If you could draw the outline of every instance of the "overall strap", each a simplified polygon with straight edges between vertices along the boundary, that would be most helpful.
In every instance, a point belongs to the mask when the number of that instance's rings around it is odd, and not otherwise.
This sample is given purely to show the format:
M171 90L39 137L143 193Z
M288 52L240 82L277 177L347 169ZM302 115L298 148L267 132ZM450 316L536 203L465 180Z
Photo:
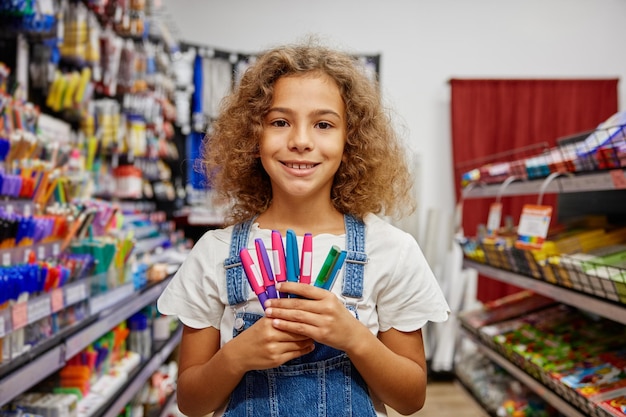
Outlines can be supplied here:
M363 290L364 266L367 262L367 255L365 252L365 226L363 222L350 215L344 215L345 226L346 230L346 248L347 254L344 266L344 277L342 291L343 297L356 298L361 298Z
M231 306L243 303L247 301L247 296L249 292L249 287L244 275L239 253L241 248L247 247L249 232L254 219L252 219L242 223L236 224L233 228L230 247L229 256L224 262L224 266L226 270L226 278L228 301Z

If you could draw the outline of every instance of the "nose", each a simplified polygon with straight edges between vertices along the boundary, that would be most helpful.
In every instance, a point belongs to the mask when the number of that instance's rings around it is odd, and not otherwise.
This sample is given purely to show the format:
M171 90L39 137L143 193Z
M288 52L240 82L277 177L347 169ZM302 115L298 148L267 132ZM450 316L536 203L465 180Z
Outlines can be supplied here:
M306 127L299 127L292 129L288 145L290 150L300 152L308 151L312 150L314 146L314 142L312 138L311 134Z

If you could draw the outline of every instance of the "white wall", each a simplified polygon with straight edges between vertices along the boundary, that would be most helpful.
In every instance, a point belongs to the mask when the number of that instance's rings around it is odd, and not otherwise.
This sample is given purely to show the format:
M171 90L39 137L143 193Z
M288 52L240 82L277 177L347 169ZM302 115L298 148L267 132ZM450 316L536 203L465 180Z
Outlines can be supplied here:
M325 0L307 1L277 0L163 0L179 30L180 39L234 52L254 53L271 46L300 39L309 34L317 34L328 44L354 53L381 54L381 83L385 99L397 115L397 123L403 128L411 150L417 155L421 166L417 178L419 209L417 217L403 226L420 238L424 236L426 215L429 209L441 210L443 219L452 214L454 202L449 120L449 79L453 77L535 78L620 77L626 75L625 32L626 0L387 0ZM626 102L626 86L620 82L620 110Z

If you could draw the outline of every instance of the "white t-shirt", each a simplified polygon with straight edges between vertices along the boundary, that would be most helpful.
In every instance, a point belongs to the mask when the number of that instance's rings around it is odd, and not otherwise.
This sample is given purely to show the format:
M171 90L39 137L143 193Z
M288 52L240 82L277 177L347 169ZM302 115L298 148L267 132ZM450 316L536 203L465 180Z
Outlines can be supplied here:
M365 217L365 250L368 260L364 268L363 297L358 300L347 299L347 303L356 303L359 319L373 334L393 328L407 333L422 328L427 321L441 322L446 320L450 310L441 290L416 241L411 235L391 225L376 215L370 214ZM232 231L232 227L208 231L197 242L158 300L157 307L162 314L176 316L187 326L198 329L210 326L220 330L222 346L232 339L235 315L235 310L228 305L224 260L228 258ZM345 235L320 234L313 237L312 281L314 281L332 245L345 249ZM251 227L247 245L254 262L258 262L253 239L262 238L267 248L271 248L271 229L260 229L255 222ZM250 288L246 312L263 314L263 310L254 293ZM341 299L343 268L331 289ZM384 416L384 407L375 403L378 414ZM298 248L302 247L302 236L298 236Z

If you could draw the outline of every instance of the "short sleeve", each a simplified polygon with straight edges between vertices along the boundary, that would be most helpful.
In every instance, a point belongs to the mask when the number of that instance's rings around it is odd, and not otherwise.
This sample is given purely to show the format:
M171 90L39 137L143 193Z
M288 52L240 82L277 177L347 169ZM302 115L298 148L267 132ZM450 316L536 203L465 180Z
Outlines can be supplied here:
M380 331L386 331L392 328L405 332L414 331L423 327L428 321L435 322L441 322L447 320L450 310L439 285L415 239L407 233L403 232L401 238L395 242L394 255L389 259L395 263L395 267L386 281L386 285L381 289L377 303Z
M198 329L212 327L219 329L224 310L224 304L220 301L219 280L224 279L224 275L222 263L224 259L218 260L219 256L214 249L216 243L211 232L208 232L196 243L183 263L157 301L157 309L161 314L175 316L187 326Z

